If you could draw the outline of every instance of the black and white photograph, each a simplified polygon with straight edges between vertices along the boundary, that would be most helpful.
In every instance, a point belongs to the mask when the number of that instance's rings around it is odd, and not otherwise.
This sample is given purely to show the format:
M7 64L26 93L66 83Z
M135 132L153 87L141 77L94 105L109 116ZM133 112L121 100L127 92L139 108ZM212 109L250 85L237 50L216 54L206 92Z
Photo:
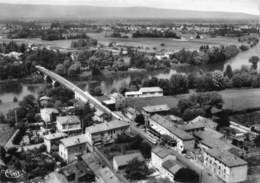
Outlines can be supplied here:
M260 0L0 0L0 183L260 183Z

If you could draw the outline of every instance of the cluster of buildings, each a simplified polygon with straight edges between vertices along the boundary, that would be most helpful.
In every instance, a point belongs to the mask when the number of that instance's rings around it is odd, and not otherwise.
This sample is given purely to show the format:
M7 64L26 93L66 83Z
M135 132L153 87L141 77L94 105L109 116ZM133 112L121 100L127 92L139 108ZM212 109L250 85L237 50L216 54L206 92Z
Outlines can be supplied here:
M200 172L207 172L223 182L230 183L234 183L247 180L248 168L248 163L233 153L233 149L240 150L239 148L231 144L222 133L216 130L217 124L210 119L199 116L191 121L185 121L171 113L171 108L166 104L161 105L145 106L139 109L128 106L120 119L113 118L108 120L102 117L103 112L98 110L95 112L94 119L96 123L83 129L80 118L78 116L68 113L61 115L57 109L46 107L50 98L46 97L42 97L39 102L45 107L41 109L40 115L45 124L41 129L43 134L44 142L48 153L56 152L59 156L67 165L59 168L45 177L45 182L78 182L86 180L92 180L89 182L105 183L116 182L125 182L126 180L120 172L127 166L130 161L136 159L147 164L158 172L162 176L174 181L174 176L180 169L187 168L192 169L201 176ZM118 136L123 134L128 135L133 133L138 133L150 143L152 147L150 160L145 159L143 155L139 150L123 153L115 154L109 161L100 149L114 143ZM124 97L118 94L114 94L101 102L107 106L109 106L123 103L125 97L158 97L163 96L163 90L158 87L152 87L150 88L141 88L135 96L130 96L127 92ZM138 127L135 123L135 118L139 115L143 115L144 122L144 129ZM232 123L232 126L238 130L242 128Z

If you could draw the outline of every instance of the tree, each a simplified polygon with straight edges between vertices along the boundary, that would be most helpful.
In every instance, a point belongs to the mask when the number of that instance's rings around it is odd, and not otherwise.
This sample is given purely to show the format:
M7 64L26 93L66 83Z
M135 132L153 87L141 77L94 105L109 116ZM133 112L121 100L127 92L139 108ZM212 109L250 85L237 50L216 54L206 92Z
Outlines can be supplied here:
M249 58L249 62L252 64L252 68L256 70L257 69L257 65L260 59L258 56L253 56Z
M170 80L170 84L171 92L172 94L176 94L187 93L188 91L188 80L186 75L180 74L175 74L171 76Z
M232 78L233 74L232 67L229 65L227 65L225 71L224 72L224 76L227 76L229 79Z
M145 124L145 119L143 115L141 114L140 114L136 116L135 121L137 123L142 125Z
M63 64L59 63L61 64L56 65L55 72L60 75L64 75L66 72L65 73L65 68Z
M136 158L134 159L127 164L125 170L127 174L127 178L134 180L139 180L146 179L149 172L149 170L147 166L144 161L140 161Z
M183 168L179 169L176 173L174 177L174 180L177 181L187 183L191 183L189 182L195 183L199 182L199 175L194 171L188 168Z
M260 147L260 135L258 135L254 140L255 143L257 147Z
M222 72L220 71L215 71L211 73L212 79L212 86L213 88L211 89L216 90L220 90L224 89L224 84L223 80L224 82L224 77Z
M80 62L76 62L70 66L68 70L68 74L70 77L74 77L78 75L80 73L81 67L81 63Z

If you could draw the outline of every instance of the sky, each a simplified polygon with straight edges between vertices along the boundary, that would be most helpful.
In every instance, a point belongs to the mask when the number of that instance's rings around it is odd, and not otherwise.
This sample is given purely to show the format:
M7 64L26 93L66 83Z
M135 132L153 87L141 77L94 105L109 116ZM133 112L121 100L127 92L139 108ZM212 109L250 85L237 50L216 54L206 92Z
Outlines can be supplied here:
M178 9L194 10L203 11L213 11L236 12L240 12L244 13L260 15L260 0L0 0L0 2L4 3L25 4L41 4L64 5L83 5L102 6L129 7L136 6L153 7L157 8Z

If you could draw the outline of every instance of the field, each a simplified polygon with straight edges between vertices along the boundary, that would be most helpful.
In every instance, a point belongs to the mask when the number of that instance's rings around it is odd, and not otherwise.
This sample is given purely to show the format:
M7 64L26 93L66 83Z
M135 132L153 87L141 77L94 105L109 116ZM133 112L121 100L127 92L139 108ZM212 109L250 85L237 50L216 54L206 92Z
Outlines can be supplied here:
M4 146L13 133L14 129L8 126L10 125L7 124L0 124L0 145L3 146Z
M105 37L105 33L89 33L88 35L93 38L98 40L101 43L106 45L111 42L116 42L119 44L123 45L134 46L149 47L149 49L151 49L156 46L158 50L162 49L171 50L176 50L184 48L189 49L198 49L201 45L205 44L214 45L224 44L222 45L235 44L239 44L239 43L236 38L219 37L213 38L207 38L196 40L186 40L188 41L175 40L168 38L117 38ZM165 44L165 46L160 46L161 42ZM187 35L183 37L189 37L192 35Z
M128 106L130 106L136 108L138 110L145 106L152 105L150 106L157 105L168 104L169 107L173 108L177 106L179 99L177 97L173 96L165 96L161 97L156 97L138 98L129 98L127 101Z
M224 108L236 110L242 110L250 108L259 108L260 106L260 89L228 89L230 90L225 90L218 92L223 96L224 102L225 100Z
M238 111L248 109L260 108L260 89L228 89L219 92L222 96L224 101L224 105L223 108L226 109L232 109ZM157 97L147 98L129 98L127 101L129 106L134 107L138 109L140 109L145 106L150 105L154 105L167 104L172 108L177 106L179 99L184 98L189 98L187 97L191 94L182 94L184 95L170 96Z

